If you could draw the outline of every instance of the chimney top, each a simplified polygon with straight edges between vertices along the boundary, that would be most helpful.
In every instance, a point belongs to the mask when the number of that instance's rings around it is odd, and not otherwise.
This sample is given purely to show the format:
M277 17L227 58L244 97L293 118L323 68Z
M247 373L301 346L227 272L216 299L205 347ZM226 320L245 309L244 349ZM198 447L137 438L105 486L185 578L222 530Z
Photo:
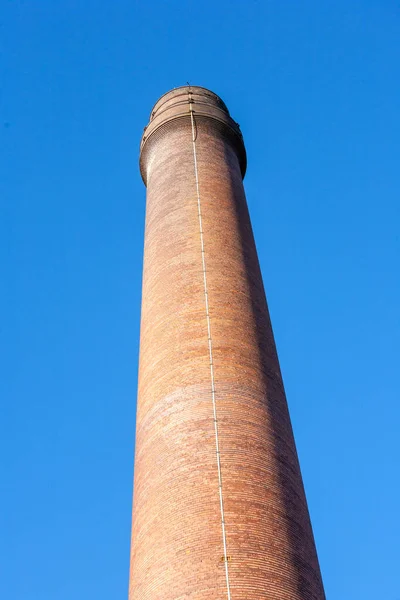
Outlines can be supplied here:
M199 86L185 85L171 90L161 96L155 104L151 112L149 122L144 130L140 146L141 157L140 162L142 177L146 184L146 179L143 166L143 152L146 145L155 132L168 123L172 125L175 120L189 119L192 111L195 118L213 120L226 127L236 140L237 149L243 177L246 170L246 154L242 136L239 125L231 117L227 107L219 96L206 88Z

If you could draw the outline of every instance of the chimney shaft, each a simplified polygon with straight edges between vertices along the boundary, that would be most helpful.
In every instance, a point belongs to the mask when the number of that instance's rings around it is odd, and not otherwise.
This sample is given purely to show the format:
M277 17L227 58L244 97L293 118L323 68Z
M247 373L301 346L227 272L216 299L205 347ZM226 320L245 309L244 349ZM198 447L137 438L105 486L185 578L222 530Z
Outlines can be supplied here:
M223 600L321 600L325 598L304 490L242 181L246 168L246 154L240 130L220 98L205 88L184 86L167 93L156 103L142 140L140 166L147 193L140 350L130 586L130 600Z

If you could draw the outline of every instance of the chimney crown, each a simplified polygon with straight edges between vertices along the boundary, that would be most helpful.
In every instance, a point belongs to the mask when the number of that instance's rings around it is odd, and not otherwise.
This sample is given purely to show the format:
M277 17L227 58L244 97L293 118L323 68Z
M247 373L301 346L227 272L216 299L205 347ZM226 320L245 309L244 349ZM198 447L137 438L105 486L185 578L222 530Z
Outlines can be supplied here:
M188 85L175 88L161 96L152 109L148 125L144 129L140 147L140 170L144 183L147 184L145 155L150 141L153 141L166 130L188 120L192 111L197 123L200 119L214 122L218 129L233 139L238 155L243 178L246 171L247 161L243 138L239 124L232 119L226 105L219 96L206 88Z

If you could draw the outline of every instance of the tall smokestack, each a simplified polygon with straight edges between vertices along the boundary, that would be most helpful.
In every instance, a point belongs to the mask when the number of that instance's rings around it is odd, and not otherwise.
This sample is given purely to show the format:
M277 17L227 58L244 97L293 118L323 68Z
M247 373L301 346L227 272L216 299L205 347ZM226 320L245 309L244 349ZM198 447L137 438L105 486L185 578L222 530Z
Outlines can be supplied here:
M139 372L130 586L130 600L321 600L325 598L309 515L242 181L246 168L246 152L238 124L231 119L227 108L219 97L203 87L185 86L162 95L154 107L141 144L140 169L147 188L147 198Z

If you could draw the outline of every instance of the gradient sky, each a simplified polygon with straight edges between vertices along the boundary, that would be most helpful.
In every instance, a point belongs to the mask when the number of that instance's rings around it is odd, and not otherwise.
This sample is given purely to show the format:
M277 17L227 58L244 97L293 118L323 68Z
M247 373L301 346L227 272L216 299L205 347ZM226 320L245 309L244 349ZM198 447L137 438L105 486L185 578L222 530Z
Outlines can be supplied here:
M0 286L0 400L0 597L6 600L106 600L127 598L145 190L138 171L138 144L152 106L163 92L188 82L208 87L222 96L243 131L249 162L245 185L292 417L328 600L400 600L399 364L400 360L399 285L400 13L398 3L387 0L272 0L188 1L0 0Z

